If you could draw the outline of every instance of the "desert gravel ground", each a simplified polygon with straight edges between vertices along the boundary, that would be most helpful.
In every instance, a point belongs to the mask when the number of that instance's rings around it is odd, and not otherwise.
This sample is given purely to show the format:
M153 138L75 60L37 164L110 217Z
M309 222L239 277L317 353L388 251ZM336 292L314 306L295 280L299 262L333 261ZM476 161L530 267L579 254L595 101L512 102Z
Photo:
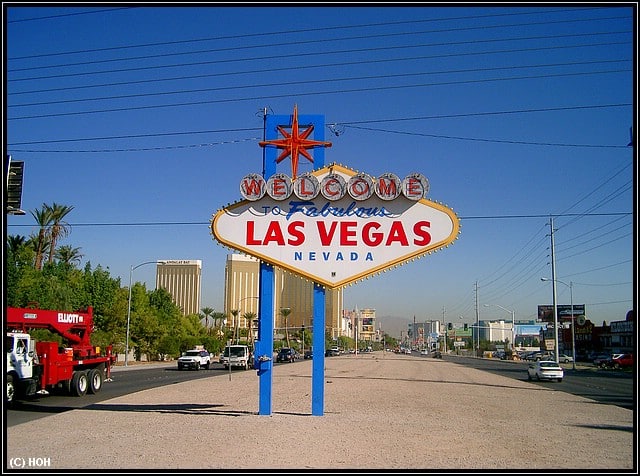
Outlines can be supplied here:
M497 376L447 361L378 352L325 358L324 416L311 415L311 361L274 366L271 415L259 415L259 381L255 371L233 371L231 380L222 375L135 393L6 429L6 458L50 458L50 470L179 470L188 471L297 469L330 472L376 469L423 471L453 470L566 471L635 471L635 432L633 411L565 393L561 383L546 388L526 381Z

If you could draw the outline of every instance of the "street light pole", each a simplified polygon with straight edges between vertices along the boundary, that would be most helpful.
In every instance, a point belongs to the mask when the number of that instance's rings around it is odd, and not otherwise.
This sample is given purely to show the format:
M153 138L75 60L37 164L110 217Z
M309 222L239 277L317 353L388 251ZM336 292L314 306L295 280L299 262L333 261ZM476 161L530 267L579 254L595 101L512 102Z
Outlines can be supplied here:
M575 362L576 358L575 343L575 322L573 300L573 284L571 280L569 284L557 279L554 280L569 287L570 293L571 322L572 340L572 360L573 358L572 366L573 371L576 369ZM542 281L551 281L551 278L541 278Z
M125 353L125 360L124 365L128 367L129 349L130 322L131 314L132 288L132 281L133 271L138 268L144 265L149 264L161 264L165 261L148 261L139 264L135 266L131 265L130 272L129 290L128 299L128 309L126 330Z
M512 340L511 344L512 350L514 349L515 345L515 311L507 309L499 305L495 304L484 304L485 307L488 307L492 305L501 309L511 314L512 327L511 331L512 335Z

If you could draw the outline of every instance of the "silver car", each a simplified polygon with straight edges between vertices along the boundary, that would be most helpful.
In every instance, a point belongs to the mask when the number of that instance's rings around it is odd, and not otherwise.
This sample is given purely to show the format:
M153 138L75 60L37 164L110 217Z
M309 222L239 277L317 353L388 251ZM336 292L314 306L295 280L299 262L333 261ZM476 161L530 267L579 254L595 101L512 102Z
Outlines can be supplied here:
M542 380L554 380L561 382L564 375L564 370L554 361L541 360L532 363L528 365L528 380L535 378L539 381Z
M574 361L573 357L565 354L560 354L558 358L558 361L562 363L570 363Z

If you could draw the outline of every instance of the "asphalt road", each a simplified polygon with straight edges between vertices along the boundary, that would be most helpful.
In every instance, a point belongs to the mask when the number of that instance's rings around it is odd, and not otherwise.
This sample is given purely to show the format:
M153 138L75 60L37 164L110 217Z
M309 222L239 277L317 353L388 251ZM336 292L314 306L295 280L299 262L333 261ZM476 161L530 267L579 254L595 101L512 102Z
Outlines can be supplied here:
M635 409L636 405L634 395L635 381L634 377L635 373L631 371L620 371L599 369L591 364L578 362L574 371L571 363L561 364L564 369L565 377L561 383L555 382L531 382L549 388L556 388L565 392L595 400L600 403L616 405L628 409ZM469 357L445 356L445 359L485 371L491 372L521 380L527 380L527 367L530 362L524 361L504 361L496 359L477 359Z
M239 372L256 372L234 369L231 373L216 362L209 370L178 370L175 361L165 363L131 364L127 367L117 366L112 372L112 381L106 382L98 394L79 397L69 396L62 393L56 393L46 396L37 396L28 400L14 402L14 406L6 411L5 426L9 427L50 415L80 408L106 400L131 393L197 379L212 377L229 379ZM546 387L557 388L563 391L595 400L600 403L616 405L629 409L635 409L634 392L634 381L632 373L598 369L589 365L579 365L577 370L571 370L571 364L561 364L565 369L566 378L561 382L531 382ZM443 359L481 370L520 380L527 380L527 362L502 361L495 359L479 359L449 355L445 355ZM410 358L433 358L415 353ZM296 365L299 363L275 363L273 365Z

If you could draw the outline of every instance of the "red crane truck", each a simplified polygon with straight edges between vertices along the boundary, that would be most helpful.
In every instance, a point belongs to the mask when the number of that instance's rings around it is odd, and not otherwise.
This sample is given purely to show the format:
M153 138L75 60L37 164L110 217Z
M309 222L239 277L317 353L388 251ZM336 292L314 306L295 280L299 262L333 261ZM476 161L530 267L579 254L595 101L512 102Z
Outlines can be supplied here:
M93 329L93 308L89 307L86 312L75 312L10 307L6 309L6 327L7 331L5 345L7 363L6 368L6 401L9 405L18 397L39 394L48 394L51 389L61 387L73 395L82 396L88 393L97 393L101 388L104 381L109 381L111 377L111 366L115 363L116 357L112 352L112 346L108 346L101 352L101 348L92 346L90 340ZM47 329L63 337L66 342L67 348L55 342L38 342L27 333L34 329Z

